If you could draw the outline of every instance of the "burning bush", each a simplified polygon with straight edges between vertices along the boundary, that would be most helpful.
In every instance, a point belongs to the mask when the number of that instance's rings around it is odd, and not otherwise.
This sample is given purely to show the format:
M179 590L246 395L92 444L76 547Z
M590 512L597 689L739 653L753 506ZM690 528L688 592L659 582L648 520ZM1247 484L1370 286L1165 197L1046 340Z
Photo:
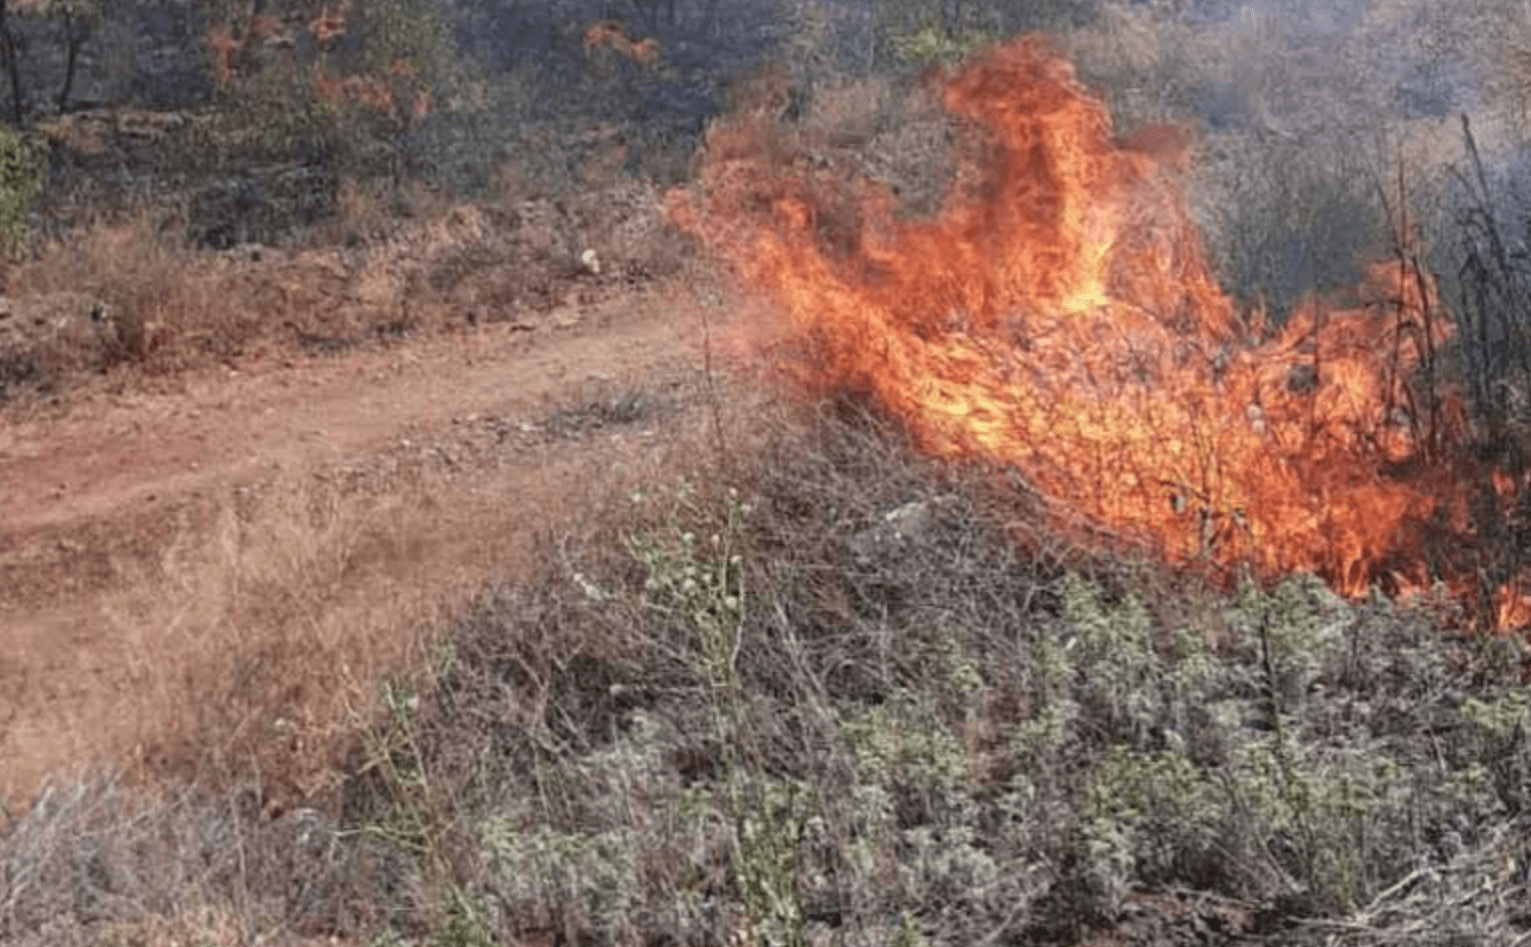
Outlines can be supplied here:
M815 382L866 390L904 419L929 451L947 457L978 456L1017 468L1065 530L1122 548L1150 549L1174 563L1202 567L1230 579L1249 570L1267 579L1302 570L1317 572L1345 594L1424 587L1440 578L1513 612L1519 594L1501 588L1508 571L1483 590L1483 557L1432 562L1430 537L1450 536L1455 547L1476 547L1490 471L1463 460L1472 437L1464 401L1435 371L1453 324L1440 307L1433 281L1407 257L1373 266L1346 307L1309 299L1280 328L1238 310L1217 284L1172 173L1186 142L1176 135L1170 161L1140 143L1118 144L1105 105L1085 92L1070 64L1030 37L997 48L942 80L943 105L967 127L958 173L938 216L900 222L892 190L867 180L831 176L798 159L808 145L757 116L734 117L713 126L695 193L673 195L672 214L783 306L816 353ZM1516 492L1501 479L1501 501Z

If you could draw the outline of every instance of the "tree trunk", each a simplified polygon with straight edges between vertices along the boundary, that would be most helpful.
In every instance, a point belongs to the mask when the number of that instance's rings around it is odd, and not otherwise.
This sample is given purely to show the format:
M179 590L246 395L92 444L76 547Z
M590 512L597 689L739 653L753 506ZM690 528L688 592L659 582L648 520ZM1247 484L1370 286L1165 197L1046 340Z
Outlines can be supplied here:
M66 74L58 99L58 110L61 115L67 111L68 101L76 71L78 52L89 34L88 24L76 32L76 19L66 10L64 18L67 52Z
M0 64L5 67L11 81L12 117L13 124L19 128L23 125L23 110L18 58L18 44L8 18L8 0L0 0Z

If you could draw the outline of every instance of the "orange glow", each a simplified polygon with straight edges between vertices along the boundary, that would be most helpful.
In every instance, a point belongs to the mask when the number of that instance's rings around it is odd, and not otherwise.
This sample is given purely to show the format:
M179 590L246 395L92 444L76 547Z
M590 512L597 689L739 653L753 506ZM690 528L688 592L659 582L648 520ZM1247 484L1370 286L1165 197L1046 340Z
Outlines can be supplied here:
M1500 588L1496 594L1498 600L1496 604L1496 624L1499 629L1508 630L1519 630L1531 625L1531 596L1513 585L1507 585Z
M349 3L342 3L337 8L324 7L316 18L308 24L310 32L322 46L343 37L346 33L350 7Z
M292 36L278 19L262 15L252 15L244 24L242 35L236 37L233 28L227 24L217 23L209 28L207 44L212 56L214 77L221 84L232 82L238 57L252 40L271 48L291 48L294 43Z
M1309 299L1279 328L1238 310L1219 288L1172 172L1188 163L1192 136L1176 126L1152 126L1117 144L1106 107L1079 84L1070 65L1033 38L998 47L942 80L943 105L974 130L943 208L933 220L900 221L889 189L866 181L849 184L780 160L782 135L767 115L737 115L712 126L695 190L671 194L671 216L734 265L746 282L774 297L814 348L816 380L866 390L907 423L927 450L945 457L981 457L1014 467L1053 511L1058 528L1229 578L1244 571L1265 578L1312 570L1344 594L1428 588L1442 572L1453 588L1470 589L1469 575L1427 553L1430 535L1450 535L1452 552L1471 541L1470 501L1488 473L1444 461L1470 437L1463 401L1436 378L1429 385L1433 408L1422 411L1420 366L1451 334L1432 280L1397 261L1371 266L1348 309ZM1527 597L1509 588L1501 594L1500 618L1527 613Z
M1494 470L1492 474L1492 480L1495 492L1501 501L1508 503L1516 499L1517 489L1514 479L1507 473L1501 470Z
M370 106L401 124L405 121L396 100L394 84L384 79L361 75L338 77L333 76L321 65L313 72L312 83L316 97L327 104L337 106L349 102L357 102ZM389 77L393 80L414 80L408 115L419 120L431 113L431 101L428 90L419 87L417 72L411 64L401 59L395 59L389 66Z
M335 77L329 74L328 70L321 66L313 71L312 82L315 95L318 100L332 106L339 106L352 101L367 104L392 117L397 118L397 112L390 89L382 81L370 77L358 76Z
M207 43L213 59L214 76L219 83L226 84L232 80L234 59L243 44L235 39L229 26L220 23L212 26L209 30Z
M582 37L585 56L590 57L606 49L639 64L652 67L658 64L662 56L662 50L657 40L651 37L638 40L629 39L624 25L620 21L607 20L597 22L586 28Z

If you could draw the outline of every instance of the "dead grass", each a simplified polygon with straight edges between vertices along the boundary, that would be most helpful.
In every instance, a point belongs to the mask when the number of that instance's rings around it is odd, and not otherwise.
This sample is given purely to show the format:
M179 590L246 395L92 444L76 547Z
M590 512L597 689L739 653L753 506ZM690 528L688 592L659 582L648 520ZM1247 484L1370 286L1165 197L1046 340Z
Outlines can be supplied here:
M374 845L339 842L333 822L314 809L301 810L281 819L264 819L247 793L211 794L204 791L134 788L110 777L96 776L49 792L7 833L3 864L6 900L0 907L0 938L8 943L62 945L103 944L142 947L194 944L335 943L333 935L362 925L386 925L390 907L376 898L398 884L405 870L398 860Z
M897 427L849 396L797 410L740 398L719 404L722 436L702 426L642 478L612 482L590 457L549 466L541 487L445 511L411 490L382 501L303 481L221 501L207 525L187 532L110 612L127 641L130 697L102 714L143 740L146 783L63 778L0 836L0 940L19 943L298 943L323 936L370 943L1197 944L1220 938L1271 944L1523 943L1531 930L1526 782L1531 765L1522 645L1447 634L1440 604L1343 603L1305 579L1231 594L1061 541L1040 524L1003 470L947 468L918 458ZM247 297L261 315L235 348L273 337L269 320L301 312L300 336L352 345L382 313L406 312L408 332L449 326L457 311L499 319L558 300L572 252L624 219L635 247L651 235L601 204L519 199L491 209L431 208L410 235L383 237L376 196L356 190L332 239L357 235L355 257L329 250L177 267L145 257L147 270ZM865 161L935 197L944 181L919 155L941 153L948 130L936 115L899 112L886 88L872 81L825 90L794 155ZM525 529L507 506L541 513L536 544L451 546L444 534ZM1147 70L1162 57L1141 19L1121 13L1116 50ZM504 229L524 235L538 278L505 277ZM554 414L553 434L624 415L619 402ZM143 365L185 350L205 315L158 348L145 318ZM102 237L102 274L134 258ZM519 578L481 584L511 559L526 566ZM189 658L174 669L155 659L160 648Z
M242 641L239 660L189 634L176 647L200 657L212 731L243 723L222 764L260 778L218 781L212 768L173 767L141 790L104 778L59 783L0 840L0 937L16 943L167 943L191 935L231 944L335 935L356 943L725 942L745 929L769 943L880 943L916 936L930 944L1051 943L1131 930L1159 944L1198 944L1208 926L1263 943L1429 944L1440 929L1495 943L1524 934L1524 776L1530 769L1515 645L1447 638L1430 610L1341 602L1304 580L1230 596L1140 565L1101 558L1048 537L999 471L944 467L916 457L898 429L848 398L800 411L741 398L719 403L726 455L705 423L679 437L671 460L563 506L562 526L539 533L520 578L483 586L432 647L405 654L403 676L345 650L314 593L335 584L376 520L340 515L323 494L292 490L247 510L232 507L206 543L167 554L167 575L192 575L176 613L223 628L222 648ZM325 735L324 709L341 703L356 739L328 792L302 783L296 737ZM142 699L175 706L176 695L150 676ZM261 792L284 774L295 783L284 806ZM351 621L344 634L372 641L376 633ZM427 549L383 562L431 562ZM312 715L289 709L301 691Z
M418 767L453 803L436 814L479 859L464 877L496 936L723 942L742 924L773 943L880 942L917 934L929 943L1060 942L1126 922L1137 894L1183 888L1204 893L1203 910L1159 914L1155 943L1195 943L1208 920L1271 943L1306 943L1304 931L1342 932L1356 942L1425 943L1427 912L1450 912L1454 929L1495 936L1531 922L1508 907L1527 879L1481 874L1518 825L1525 743L1503 744L1520 718L1517 646L1449 640L1426 612L1340 602L1309 581L1227 597L1185 579L1097 557L1046 537L995 472L944 469L915 458L895 428L844 401L806 419L760 416L767 440L740 453L732 470L704 465L677 482L655 485L605 513L594 532L561 538L540 583L495 589L453 630L453 660L417 713ZM369 817L384 820L398 796L376 775L358 785ZM1442 886L1389 914L1421 864L1440 865ZM1449 908L1447 890L1469 876L1494 890L1465 912ZM1444 727L1456 752L1433 756L1425 732ZM1462 795L1474 765L1503 773ZM1476 830L1447 838L1448 824L1471 810ZM780 845L750 831L759 819Z
M689 252L678 236L667 232L660 201L653 185L612 177L567 200L519 199L500 207L451 200L423 185L378 188L352 183L343 186L336 218L322 226L313 245L278 248L243 246L227 252L198 250L183 242L178 215L146 210L126 220L101 221L39 248L32 259L6 273L0 333L0 398L39 393L57 396L90 372L162 374L288 350L328 352L416 335L460 331L480 322L515 321L531 325L555 308L599 299L678 272ZM587 251L596 253L598 269L581 263Z
M445 892L422 893L419 868L376 839L400 840L381 820L371 841L339 833L338 820L357 805L347 780L367 783L376 769L399 775L390 723L441 662L436 633L487 582L527 568L531 537L554 522L576 521L668 460L665 451L645 463L589 442L614 425L661 424L678 456L695 457L699 418L676 415L673 424L599 393L593 402L555 406L544 425L547 440L522 459L527 473L507 476L503 469L445 482L416 467L368 477L280 477L183 516L179 532L104 609L106 643L95 654L87 691L37 704L51 713L31 746L7 746L5 847L0 856L0 943L249 943L435 923ZM99 770L81 771L75 760L96 760ZM31 805L29 780L43 788Z
M374 704L376 682L424 665L431 633L487 580L525 567L531 535L585 508L589 492L617 488L665 454L605 439L607 428L641 423L670 438L691 421L684 408L654 416L645 401L597 399L549 409L544 443L522 438L475 462L460 451L449 465L430 450L401 448L352 469L279 474L206 501L193 500L158 515L160 533L109 548L103 590L80 597L85 612L52 615L28 637L12 635L18 687L2 745L9 764L0 779L0 798L20 806L47 776L67 781L77 760L107 760L131 773L217 785L253 780L261 804L273 812L334 787L347 739ZM66 655L48 656L66 630L77 644Z
M321 483L287 477L180 513L176 532L152 559L118 560L117 592L74 622L95 640L76 644L78 668L50 667L36 684L54 693L16 694L21 719L8 735L5 792L11 800L25 799L44 774L60 774L75 760L110 760L126 768L216 778L255 774L256 792L271 804L321 790L332 776L334 735L348 725L355 708L369 702L371 681L418 660L419 630L439 619L441 601L450 602L451 584L435 590L399 580L430 540L433 515L420 492L406 488L387 498L347 498ZM39 656L27 653L18 660L37 665ZM53 719L32 719L46 710ZM32 728L38 739L22 738Z

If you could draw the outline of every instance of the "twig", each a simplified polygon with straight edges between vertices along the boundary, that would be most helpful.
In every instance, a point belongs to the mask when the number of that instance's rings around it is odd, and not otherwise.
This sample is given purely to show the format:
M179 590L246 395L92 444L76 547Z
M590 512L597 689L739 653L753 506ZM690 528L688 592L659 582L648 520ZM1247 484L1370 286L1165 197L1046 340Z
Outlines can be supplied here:
M704 301L700 308L703 337L703 372L708 404L713 424L713 431L716 442L720 465L727 471L730 466L730 453L728 449L721 416L720 404L716 389L712 363L711 329L708 304Z

